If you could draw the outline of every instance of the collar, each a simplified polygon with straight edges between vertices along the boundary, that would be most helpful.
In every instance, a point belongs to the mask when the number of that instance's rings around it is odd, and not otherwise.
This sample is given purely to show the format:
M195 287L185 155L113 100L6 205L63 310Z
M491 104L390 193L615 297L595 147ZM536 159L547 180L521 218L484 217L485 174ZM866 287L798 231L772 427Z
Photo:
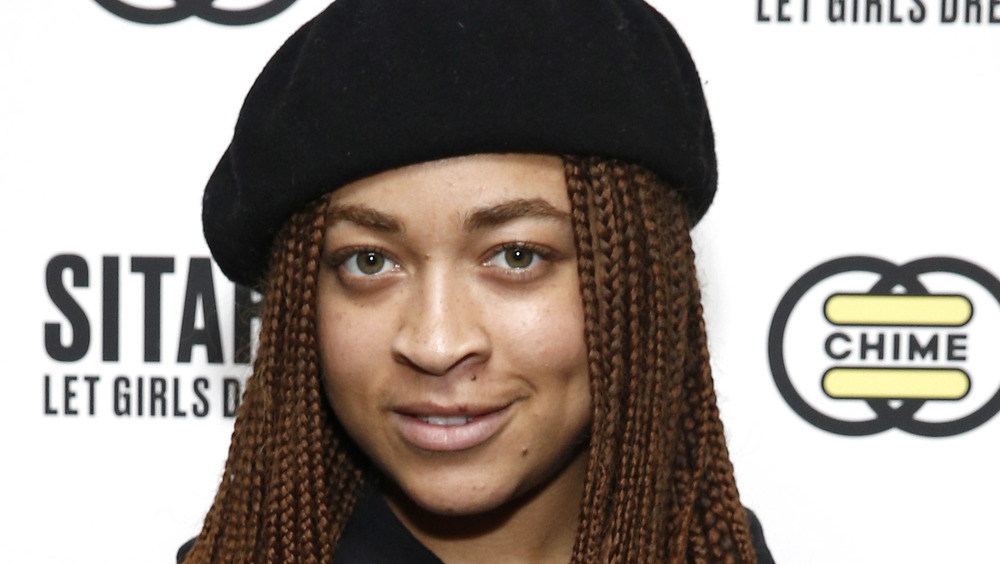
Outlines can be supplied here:
M347 523L334 555L333 564L442 564L441 560L417 540L393 513L378 490L375 480L368 478L365 483L352 515Z

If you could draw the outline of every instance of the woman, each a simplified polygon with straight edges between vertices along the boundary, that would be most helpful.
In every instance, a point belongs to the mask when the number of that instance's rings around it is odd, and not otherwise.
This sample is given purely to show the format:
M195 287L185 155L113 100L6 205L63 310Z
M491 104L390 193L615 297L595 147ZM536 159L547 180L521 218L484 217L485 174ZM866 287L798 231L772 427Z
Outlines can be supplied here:
M770 562L758 527L739 503L712 388L688 228L703 214L715 192L716 170L711 127L695 67L675 31L652 8L637 0L476 1L472 0L339 0L294 35L268 64L249 93L229 148L206 188L203 222L212 252L227 276L265 292L259 349L236 424L224 478L201 533L183 562Z

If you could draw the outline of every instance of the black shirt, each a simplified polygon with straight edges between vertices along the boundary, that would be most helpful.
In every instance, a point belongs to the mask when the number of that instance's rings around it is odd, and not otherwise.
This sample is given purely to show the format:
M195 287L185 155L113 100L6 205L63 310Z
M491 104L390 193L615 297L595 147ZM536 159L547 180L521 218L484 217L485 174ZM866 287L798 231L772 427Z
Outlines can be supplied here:
M333 564L443 564L440 560L414 537L396 517L375 487L367 484L346 526L333 558ZM757 554L759 564L775 564L766 544L760 522L752 512L747 510L753 544ZM194 538L183 545L177 554L177 563L181 564L185 555L194 543Z

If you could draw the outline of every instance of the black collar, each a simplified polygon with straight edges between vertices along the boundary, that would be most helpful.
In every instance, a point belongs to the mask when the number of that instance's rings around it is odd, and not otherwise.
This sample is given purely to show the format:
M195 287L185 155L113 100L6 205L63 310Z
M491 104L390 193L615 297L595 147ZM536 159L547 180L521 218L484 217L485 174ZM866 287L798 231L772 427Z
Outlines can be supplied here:
M388 506L371 479L367 479L353 513L348 522L334 554L333 564L442 564L441 560L420 543L399 520Z
M376 480L368 478L353 513L347 524L334 556L332 564L443 564L441 560L420 543L398 519L379 493ZM760 522L752 511L746 510L750 527L751 539L757 554L758 564L775 564L766 544Z
M367 479L353 514L350 518L334 555L333 564L443 564L439 559L418 541L405 527L392 512L374 485L372 479ZM773 559L765 542L760 522L752 512L747 510L753 544L757 553L758 564L774 564ZM181 547L177 555L177 562L181 564L196 539L192 538Z

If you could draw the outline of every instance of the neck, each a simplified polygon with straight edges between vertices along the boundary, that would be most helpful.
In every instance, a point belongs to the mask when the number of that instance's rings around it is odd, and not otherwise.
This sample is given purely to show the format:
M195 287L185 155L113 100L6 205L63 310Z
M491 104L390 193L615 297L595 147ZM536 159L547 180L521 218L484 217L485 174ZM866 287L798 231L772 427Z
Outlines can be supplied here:
M389 506L408 530L423 544L446 564L459 564L482 562L484 555L503 555L503 562L542 564L569 562L576 536L587 465L586 446L551 479L536 486L505 505L480 514L456 516L432 513L417 505L390 483L383 484L383 494Z

